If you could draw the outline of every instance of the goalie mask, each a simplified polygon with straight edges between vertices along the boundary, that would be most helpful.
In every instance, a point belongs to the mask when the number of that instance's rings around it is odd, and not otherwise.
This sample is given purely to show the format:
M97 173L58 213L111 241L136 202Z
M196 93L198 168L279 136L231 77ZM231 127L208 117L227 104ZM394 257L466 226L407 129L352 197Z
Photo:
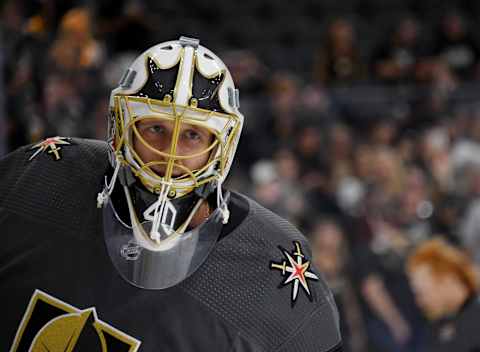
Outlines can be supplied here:
M199 44L197 39L182 37L178 40L161 43L142 53L126 71L119 84L112 92L110 98L110 110L109 143L111 147L111 162L114 169L113 175L97 199L97 205L104 208L104 230L109 253L116 267L125 279L136 286L148 288L166 288L174 285L193 273L205 259L217 240L223 224L227 223L229 216L228 203L221 186L230 169L237 146L244 118L239 111L239 96L227 67L214 53ZM216 203L207 219L200 225L192 229L191 222L212 191L216 191ZM117 179L123 190L129 221L123 221L110 198Z

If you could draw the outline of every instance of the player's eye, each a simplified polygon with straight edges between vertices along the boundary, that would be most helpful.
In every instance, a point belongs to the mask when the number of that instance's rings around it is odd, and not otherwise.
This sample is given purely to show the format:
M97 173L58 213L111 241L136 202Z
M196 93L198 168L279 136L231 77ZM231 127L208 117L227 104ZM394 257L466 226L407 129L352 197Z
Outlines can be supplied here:
M191 141L200 141L202 137L197 131L190 129L185 131L184 130L183 134L185 138Z
M166 130L165 127L161 126L162 125L154 124L156 125L152 125L147 128L147 131L154 134L161 134L165 133Z

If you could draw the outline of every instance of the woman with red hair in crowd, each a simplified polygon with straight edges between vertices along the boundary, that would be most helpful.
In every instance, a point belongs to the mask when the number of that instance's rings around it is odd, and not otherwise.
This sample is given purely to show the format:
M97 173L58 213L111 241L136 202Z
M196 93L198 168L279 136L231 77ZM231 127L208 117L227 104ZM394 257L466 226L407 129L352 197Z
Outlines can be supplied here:
M418 305L424 310L426 316L433 322L428 350L438 352L446 351L465 352L480 351L480 334L478 334L478 327L480 323L480 302L478 298L478 279L476 269L473 263L466 253L440 239L435 239L422 243L411 255L407 263L407 269Z

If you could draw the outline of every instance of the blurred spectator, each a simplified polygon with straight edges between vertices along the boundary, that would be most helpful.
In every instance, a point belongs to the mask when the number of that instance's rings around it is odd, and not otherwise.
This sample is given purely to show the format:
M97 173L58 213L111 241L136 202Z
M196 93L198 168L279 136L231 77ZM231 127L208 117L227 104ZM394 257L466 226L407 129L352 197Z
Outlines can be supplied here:
M358 205L362 198L365 192L364 180L357 177L356 168L354 161L354 139L351 131L346 125L338 124L334 124L328 131L328 148L330 152L326 156L330 176L329 184L331 188L335 190L335 198L338 205L345 214L352 215L356 213Z
M2 50L5 56L8 58L15 54L15 47L21 37L23 33L24 15L20 3L13 0L4 2L3 5L1 15L0 28L2 35Z
M469 167L464 169L464 176L468 181L468 188L466 189L468 196L463 198L464 202L467 203L464 217L460 229L460 237L461 243L471 254L477 264L480 264L480 165L472 165Z
M434 324L431 331L428 351L440 352L445 351L472 352L480 349L480 337L477 331L480 320L480 302L478 296L478 274L473 264L466 254L441 240L437 239L422 243L408 259L408 273L414 289L416 300L423 310L425 314Z
M480 121L476 117L472 118L468 118L463 121L458 121L462 124L464 124L464 130L456 138L450 151L452 166L455 176L460 176L464 168L473 165L480 165ZM461 126L457 126L456 128L461 128Z
M294 132L297 125L297 112L301 89L301 83L298 77L291 73L283 72L274 75L270 83L270 106L271 110L274 136L277 141L277 145L288 145L291 141L290 139Z
M397 210L389 197L380 190L372 190L366 197L364 214L356 226L351 226L359 231L361 228L368 232L369 241L362 240L355 245L353 256L355 260L355 275L359 288L368 336L374 350L394 352L399 351L411 352L416 351L422 351L423 341L423 323L420 313L415 304L404 270L404 263L409 250L415 245L414 239L409 236L395 225L394 217ZM360 226L363 222L367 226Z
M456 75L463 79L469 78L478 73L478 63L480 56L480 49L474 37L470 31L464 17L457 11L453 10L446 13L442 21L440 29L438 30L434 45L433 54L439 57L447 63L454 71Z
M285 216L287 212L281 199L282 197L282 193L276 168L274 163L270 160L261 160L256 163L253 166L250 173L253 184L253 192L251 192L257 201L263 205L276 212Z
M361 209L361 205L367 192L368 186L373 182L374 160L372 148L366 144L362 144L355 147L352 151L352 159L350 167L351 173L342 177L334 177L333 184L336 190L336 198L339 205L346 214L353 216L358 216Z
M425 174L419 168L411 167L406 170L406 174L404 190L400 196L399 203L399 208L396 217L396 223L399 229L407 236L409 241L413 243L418 243L427 239L431 231L431 226L430 222L434 210L430 191Z
M351 166L353 142L353 137L348 127L340 124L336 124L329 129L328 134L328 144L330 152L327 156L330 168L332 169L332 175L336 180L352 173Z
M452 109L453 97L458 87L459 82L452 70L446 63L440 60L428 60L428 68L425 73L424 89L418 92L413 105L412 123L411 128L422 129L431 125L448 116Z
M324 84L341 85L350 84L366 78L367 72L363 59L358 46L355 30L353 25L347 18L340 18L333 21L328 28L327 33L326 43L324 47L318 49L314 64L313 73L313 77Z
M318 122L330 123L330 122L338 120L338 116L336 114L335 108L333 105L327 89L318 84L307 84L305 88L303 89L301 97L301 106L307 111L314 112L317 119L322 121Z
M417 21L412 17L404 17L398 24L388 39L377 48L372 57L373 67L372 67L375 77L380 80L389 83L410 83L414 81L415 77L415 65L421 53L419 45L419 27Z
M305 203L305 199L304 190L301 184L298 182L300 173L300 164L294 153L287 149L281 149L275 153L274 158L276 169L281 185L282 191L285 197L285 206L288 213L288 218L293 220L294 222L298 223L304 220L303 218L307 213L307 207Z
M27 9L20 2L10 1L5 4L0 22L1 50L4 55L5 91L7 126L7 137L11 148L15 148L43 135L42 108L41 100L43 93L43 83L46 68L45 53L48 45L46 29L46 19L37 14L29 18Z
M363 325L359 303L357 299L353 284L352 275L352 260L344 234L340 227L334 220L325 219L319 221L313 226L310 237L312 245L313 257L313 262L317 268L321 271L333 293L340 315L341 332L343 339L344 352L366 351L366 337Z
M229 68L232 75L240 92L242 104L242 111L245 116L251 116L252 118L245 121L239 146L239 150L237 162L241 163L242 167L247 169L251 167L252 163L261 158L270 158L275 151L276 145L272 126L274 122L271 104L270 104L266 93L270 83L269 71L257 54L252 51L246 50L236 50L224 53L224 61ZM282 92L276 91L272 85L272 95L283 94ZM285 94L288 94L288 87ZM269 138L264 138L267 134ZM277 76L272 78L276 80Z
M160 25L152 16L152 13L146 9L144 1L116 0L101 0L103 1L94 2L90 7L96 20L96 34L105 41L105 45L108 51L115 56L125 53L131 53L137 55L147 48L156 44L160 41L169 38L153 39L154 35Z
M434 216L432 220L432 233L438 236L442 236L451 243L458 245L461 245L460 240L461 242L461 222L458 220L463 218L464 209L466 205L463 198L454 193L446 193L439 196L434 206Z
M85 8L74 8L66 13L61 22L57 38L52 45L50 52L53 67L57 70L61 71L74 72L78 70L84 70L99 67L104 59L104 52L101 44L93 38L92 20L90 12Z
M327 214L333 216L341 216L341 210L336 201L335 192L331 184L331 174L332 170L329 168L327 158L328 150L325 143L326 139L324 134L319 126L315 124L315 121L306 119L297 130L295 142L296 146L294 150L301 166L300 169L300 179L305 195L306 200L310 207L308 208L307 223L318 214Z
M252 96L256 94L262 94L265 90L267 69L254 52L245 50L240 50L236 51L231 51L225 55L225 63L230 69L233 78L236 83L238 88L242 93L242 101L247 96Z
M389 147L378 147L373 149L373 167L372 180L381 192L383 192L384 196L390 200L397 199L404 190L405 174L405 166L397 154L395 150Z
M373 146L382 147L387 147L392 146L398 129L394 120L388 119L381 119L374 122L370 130L370 142Z
M323 182L320 178L326 176L321 174L326 171L327 167L325 157L326 157L324 148L321 146L325 145L324 135L319 127L315 125L313 121L310 122L306 121L298 128L298 132L296 138L296 149L298 157L302 166L301 172L301 176L312 180L312 182Z
M274 160L262 159L256 162L252 167L250 171L250 176L253 186L249 193L258 201L263 205L274 210L292 222L298 224L302 222L307 214L312 214L306 207L305 202L303 186L298 182L298 178L300 170L298 161L292 152L287 149L283 149L276 152Z
M286 147L291 147L294 143L293 139L295 135L298 122L298 112L301 89L301 83L298 77L288 72L276 72L269 81L267 94L258 97L259 100L264 102L263 106L256 106L257 111L251 113L254 115L251 121L247 120L245 124L245 139L241 141L239 147L245 153L244 156L249 158L250 162L240 155L240 158L247 167L251 166L252 162L264 158L270 158L278 148Z
M253 183L252 188L249 193L261 204L281 215L294 223L296 221L289 212L288 201L290 194L287 193L288 189L284 188L281 180L279 177L275 163L270 160L260 160L251 167L250 176Z
M448 133L446 126L438 125L426 131L422 134L420 134L420 140L418 144L417 159L415 160L415 164L422 169L429 181L434 183L440 192L446 192L449 190L452 180L453 170L449 153L451 145Z
M95 135L95 111L97 107L96 101L101 93L105 92L101 83L97 81L97 76L101 71L105 56L103 45L94 38L91 12L86 8L74 8L67 12L61 21L57 38L52 44L49 53L49 58L51 65L48 71L49 78L45 83L45 98L44 103L46 119L46 135L75 135L81 137Z

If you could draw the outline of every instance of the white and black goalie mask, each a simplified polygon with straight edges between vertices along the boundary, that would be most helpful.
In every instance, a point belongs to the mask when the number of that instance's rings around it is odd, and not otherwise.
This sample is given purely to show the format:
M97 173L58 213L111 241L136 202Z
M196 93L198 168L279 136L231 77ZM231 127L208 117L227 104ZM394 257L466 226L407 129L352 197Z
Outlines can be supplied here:
M131 283L140 287L161 289L177 284L193 272L205 259L216 241L223 225L228 221L228 207L220 188L230 169L238 143L243 123L243 116L239 110L239 96L227 67L214 53L200 45L198 40L183 37L178 40L159 44L143 52L126 71L117 88L112 91L110 99L110 110L109 143L111 147L111 162L115 171L110 181L98 197L98 205L103 206L105 236L111 258L121 275ZM189 224L211 190L217 190L217 203L203 224L192 229ZM120 174L125 205L128 209L129 222L120 219L110 196ZM153 197L145 197L152 201L140 210L135 201L134 184L141 184ZM187 208L182 203L191 202Z

